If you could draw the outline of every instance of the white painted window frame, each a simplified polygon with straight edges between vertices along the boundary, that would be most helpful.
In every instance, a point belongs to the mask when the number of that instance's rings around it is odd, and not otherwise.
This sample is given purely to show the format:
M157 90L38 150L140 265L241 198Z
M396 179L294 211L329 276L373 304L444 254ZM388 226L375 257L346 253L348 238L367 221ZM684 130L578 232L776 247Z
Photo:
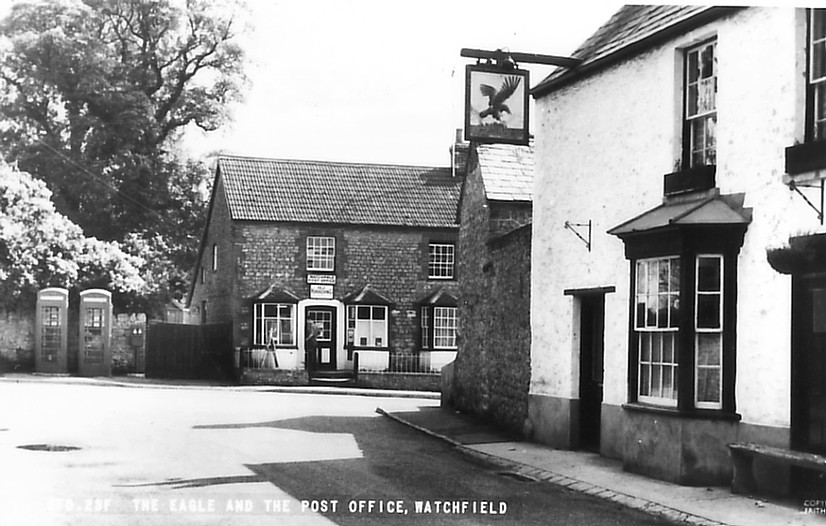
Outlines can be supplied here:
M687 143L689 167L691 167L716 164L717 148L716 130L717 122L717 108L716 104L718 71L717 60L717 42L716 38L685 49L685 66L684 70L685 82L684 108L686 124L686 131L689 135ZM703 79L701 70L696 81L691 81L690 72L691 56L696 54L698 67L702 68L702 52L708 48L712 48L712 76ZM713 107L699 108L699 101L704 98L700 95L704 89L713 93L710 98L713 102ZM698 145L693 126L694 122L700 122L704 131L702 145ZM696 88L698 106L696 111L692 112L690 105L692 101L692 88ZM710 132L714 138L714 143L710 147L705 142ZM702 162L696 162L694 156L699 153L702 157ZM713 151L713 163L708 155Z
M724 277L725 263L724 256L720 254L697 254L695 258L695 272L694 289L695 297L694 330L695 334L694 339L694 404L696 408L705 409L722 409L723 383L723 342L724 328L723 311L725 303L724 290ZM719 369L719 381L718 402L704 401L699 400L699 369ZM699 291L699 272L701 259L711 259L719 261L719 291ZM718 365L699 366L699 339L702 334L719 334L718 347ZM719 296L717 327L700 327L699 320L700 313L699 302L700 296Z
M665 261L669 262L669 278L673 268L673 262L680 262L679 256L668 256L636 260L635 271L637 281L634 300L634 330L636 335L637 349L637 397L638 401L649 404L670 407L677 407L679 388L678 380L679 370L678 355L679 347L678 343L679 327L670 318L670 308L666 309L668 317L665 327L660 327L656 317L652 326L647 318L640 323L638 305L642 297L646 298L646 306L648 297L656 297L658 306L661 297L666 297L666 305L671 305L668 301L669 297L676 295L678 300L680 295L679 284L676 291L671 289L670 280L668 290L663 292L658 289L655 293L650 291L648 286L650 282L648 278L652 263L656 263L656 271L659 276L659 265ZM670 368L672 372L672 389L673 397L642 395L643 368L646 364L651 372L658 366L661 371L658 392L663 390L662 381L664 368ZM663 345L666 334L670 334L672 343L671 356L671 362L664 361L665 351ZM649 338L652 343L648 362L643 360L643 338ZM660 345L660 360L655 362L653 345L656 340L655 335L663 335L659 341ZM644 265L646 269L646 275L641 291L640 282L640 265ZM654 392L651 383L654 374L649 374L649 393Z
M253 345L267 345L269 342L269 336L267 327L275 327L277 332L276 337L276 347L294 347L296 343L296 308L295 304L285 303L261 302L263 303L255 303L253 309L253 325L254 329L253 340ZM289 320L291 329L288 340L284 341L281 329L281 324L282 320ZM265 316L266 306L275 306L276 310L276 316ZM282 308L289 308L289 316L282 316Z
M336 242L335 237L329 236L307 236L306 243L306 270L310 271L331 272L335 270L335 262Z
M428 279L442 279L449 280L454 278L455 258L455 244L449 243L430 243L428 249Z

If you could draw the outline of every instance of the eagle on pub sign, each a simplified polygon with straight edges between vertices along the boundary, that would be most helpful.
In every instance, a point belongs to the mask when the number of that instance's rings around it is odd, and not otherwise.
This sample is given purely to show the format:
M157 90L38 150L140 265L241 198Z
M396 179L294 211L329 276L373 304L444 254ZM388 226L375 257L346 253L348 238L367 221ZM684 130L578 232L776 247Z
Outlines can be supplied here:
M488 65L467 65L466 71L465 130L465 140L480 142L522 144L527 145L529 141L528 118L528 95L529 71L516 69L508 70Z

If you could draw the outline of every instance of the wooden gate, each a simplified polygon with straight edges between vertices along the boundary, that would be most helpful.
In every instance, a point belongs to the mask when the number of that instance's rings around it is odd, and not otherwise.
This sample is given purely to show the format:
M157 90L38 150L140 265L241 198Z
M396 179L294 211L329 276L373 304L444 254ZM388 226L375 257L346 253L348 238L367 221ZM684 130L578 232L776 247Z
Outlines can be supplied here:
M234 380L235 376L232 341L232 323L192 325L156 322L150 322L147 327L146 348L146 378L219 380Z

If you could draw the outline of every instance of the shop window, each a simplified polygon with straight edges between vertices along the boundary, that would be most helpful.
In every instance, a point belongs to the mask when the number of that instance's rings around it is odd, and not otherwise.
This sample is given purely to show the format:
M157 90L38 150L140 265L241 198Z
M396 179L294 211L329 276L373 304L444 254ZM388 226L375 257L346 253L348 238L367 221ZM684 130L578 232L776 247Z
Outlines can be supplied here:
M388 341L388 309L386 306L364 305L352 305L348 307L348 336L352 335L351 342L357 347L387 347Z
M306 243L306 267L308 271L315 271L332 272L335 268L335 237L313 236L308 236Z
M685 98L684 147L683 161L686 168L716 165L716 135L717 117L716 106L717 84L717 69L716 40L687 49L685 59Z
M294 346L296 329L295 305L278 303L256 303L253 310L253 344L263 346L272 342L277 346Z
M428 271L428 277L431 279L453 279L454 275L455 249L454 244L436 243L429 243Z

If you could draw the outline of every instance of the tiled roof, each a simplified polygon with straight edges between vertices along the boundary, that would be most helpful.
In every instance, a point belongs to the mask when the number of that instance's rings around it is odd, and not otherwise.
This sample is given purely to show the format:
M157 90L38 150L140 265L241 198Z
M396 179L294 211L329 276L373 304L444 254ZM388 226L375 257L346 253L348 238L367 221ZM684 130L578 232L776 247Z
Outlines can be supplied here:
M479 144L477 148L477 155L487 199L497 201L532 201L534 170L534 163L533 146L528 146L497 144Z
M669 30L674 30L691 21L705 20L701 15L712 17L724 14L735 8L727 8L706 6L654 5L626 5L621 8L571 55L583 61L578 67L570 69L559 68L532 89L532 93L539 94L565 78L578 76L584 71L620 52L637 48L653 37Z
M359 224L430 227L455 227L461 179L452 177L450 168L444 168L269 159L241 157L221 157L218 161L218 169L224 184L232 220Z

